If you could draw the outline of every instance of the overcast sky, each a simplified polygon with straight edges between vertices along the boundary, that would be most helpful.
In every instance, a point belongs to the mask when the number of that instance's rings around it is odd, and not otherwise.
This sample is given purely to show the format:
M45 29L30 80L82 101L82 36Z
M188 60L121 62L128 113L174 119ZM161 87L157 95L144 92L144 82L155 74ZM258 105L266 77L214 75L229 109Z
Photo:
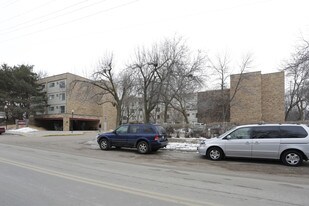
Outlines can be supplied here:
M45 71L50 75L69 72L84 76L90 75L99 60L106 52L113 52L119 69L123 68L133 55L136 48L142 46L149 46L154 43L176 35L184 37L193 51L199 49L208 53L210 57L219 54L228 53L235 66L246 53L253 53L254 66L252 70L266 73L278 71L284 60L289 58L300 38L309 39L309 0L303 0L26 0L0 0L0 63L6 63L12 66L19 64L29 64L35 66L35 71Z

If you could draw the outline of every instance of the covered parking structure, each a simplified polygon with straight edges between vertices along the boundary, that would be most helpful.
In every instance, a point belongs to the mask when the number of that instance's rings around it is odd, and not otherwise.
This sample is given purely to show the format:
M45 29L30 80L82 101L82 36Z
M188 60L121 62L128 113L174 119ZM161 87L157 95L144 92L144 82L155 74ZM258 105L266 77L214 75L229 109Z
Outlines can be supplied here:
M69 115L60 116L44 115L43 116L35 117L34 120L34 124L47 130L64 131L70 131L74 130L77 131L94 130L98 130L100 122L100 118L96 117L92 117L76 116L73 117Z

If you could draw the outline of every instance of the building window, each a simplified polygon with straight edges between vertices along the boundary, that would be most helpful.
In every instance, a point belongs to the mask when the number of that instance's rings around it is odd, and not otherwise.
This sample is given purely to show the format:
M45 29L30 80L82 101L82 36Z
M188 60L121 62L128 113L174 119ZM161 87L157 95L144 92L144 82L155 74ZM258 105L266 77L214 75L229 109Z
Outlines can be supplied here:
M61 93L59 97L60 100L64 101L65 99L65 93Z
M50 100L54 99L54 95L49 95L49 100Z
M160 115L157 115L157 119L160 119Z
M60 113L65 113L65 106L60 106Z
M65 81L60 81L59 84L60 89L61 88L65 88Z
M55 83L54 82L50 82L52 83L49 83L49 86L50 88L55 87Z
M49 107L49 111L54 111L54 107Z

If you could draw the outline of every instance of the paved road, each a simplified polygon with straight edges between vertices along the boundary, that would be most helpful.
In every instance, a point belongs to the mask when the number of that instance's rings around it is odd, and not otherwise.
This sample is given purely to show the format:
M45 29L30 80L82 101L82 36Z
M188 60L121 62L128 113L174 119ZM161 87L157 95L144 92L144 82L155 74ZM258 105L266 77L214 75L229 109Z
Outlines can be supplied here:
M50 136L30 135L26 136L6 135L0 135L0 205L8 206L21 205L254 205L308 205L309 199L309 182L308 175L309 168L307 163L302 167L296 168L286 167L275 161L228 160L219 162L213 162L206 160L195 153L190 152L160 151L156 154L144 155L137 154L135 150L121 150L101 151L86 142L92 139L93 133L83 135L73 136Z

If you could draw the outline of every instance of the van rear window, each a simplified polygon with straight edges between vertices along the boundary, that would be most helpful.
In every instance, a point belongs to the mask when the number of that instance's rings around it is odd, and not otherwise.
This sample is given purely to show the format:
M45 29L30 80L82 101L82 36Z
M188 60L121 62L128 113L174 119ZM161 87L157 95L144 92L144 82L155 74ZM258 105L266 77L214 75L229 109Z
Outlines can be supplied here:
M284 138L305 138L308 134L304 128L300 126L282 126L281 128L280 126L281 133L281 137Z

